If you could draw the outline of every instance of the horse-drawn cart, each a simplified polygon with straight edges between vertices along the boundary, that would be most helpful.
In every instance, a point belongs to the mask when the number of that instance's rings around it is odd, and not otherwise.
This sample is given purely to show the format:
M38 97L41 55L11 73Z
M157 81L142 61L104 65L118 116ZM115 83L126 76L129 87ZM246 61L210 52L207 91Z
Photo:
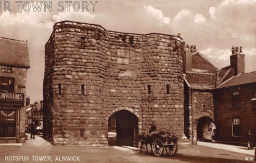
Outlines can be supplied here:
M161 156L164 152L165 151L167 155L172 156L173 156L177 153L178 147L177 140L178 138L171 133L170 133L165 130L161 130L163 131L157 131L147 134L142 134L138 136L139 140L141 142L140 151L141 154L144 149L148 154L148 145L150 145L151 149L151 155L152 153L156 156Z

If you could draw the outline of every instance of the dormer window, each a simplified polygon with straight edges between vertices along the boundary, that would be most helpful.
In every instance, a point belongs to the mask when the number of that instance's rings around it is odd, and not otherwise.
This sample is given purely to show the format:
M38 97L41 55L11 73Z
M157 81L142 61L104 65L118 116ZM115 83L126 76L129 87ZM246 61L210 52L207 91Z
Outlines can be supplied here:
M1 72L6 73L12 73L12 67L10 66L1 66Z

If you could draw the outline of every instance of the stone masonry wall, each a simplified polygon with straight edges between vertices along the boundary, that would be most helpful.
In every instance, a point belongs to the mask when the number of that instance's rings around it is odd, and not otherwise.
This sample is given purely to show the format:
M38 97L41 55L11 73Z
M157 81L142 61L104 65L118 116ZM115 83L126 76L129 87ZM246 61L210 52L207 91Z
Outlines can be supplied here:
M192 125L192 118L191 118L190 119L190 127L191 125L193 128L194 134L193 138L197 138L197 128L198 120L203 117L207 117L213 120L214 120L214 107L213 94L213 90L193 90L192 93L192 108L190 111L190 117L193 115L193 126ZM191 137L192 137L192 127L190 133ZM192 112L192 110L193 108L193 113Z
M46 111L44 116L53 117L47 119L47 124L53 124L45 129L45 134L48 139L52 138L56 144L68 144L87 145L104 147L108 145L107 139L108 125L108 120L111 115L120 110L127 110L134 114L138 119L138 133L147 132L150 123L154 121L158 129L165 128L175 133L181 137L184 132L184 111L183 107L184 101L183 84L182 73L183 69L182 54L184 46L182 39L177 36L158 34L147 34L145 35L108 31L98 25L64 21L55 24L53 34L46 45L46 60L44 84L44 103L49 103L49 105L44 105ZM150 85L151 93L147 92ZM169 92L166 91L169 86Z
M54 36L55 38L54 32L53 32L48 42L46 43L45 48L45 68L43 86L43 99L44 103L43 108L43 125L44 123L43 134L44 138L50 141L53 141L52 135L53 133L53 109L52 111L53 103L53 75L54 69L53 65L55 64L54 53L54 41L55 43Z

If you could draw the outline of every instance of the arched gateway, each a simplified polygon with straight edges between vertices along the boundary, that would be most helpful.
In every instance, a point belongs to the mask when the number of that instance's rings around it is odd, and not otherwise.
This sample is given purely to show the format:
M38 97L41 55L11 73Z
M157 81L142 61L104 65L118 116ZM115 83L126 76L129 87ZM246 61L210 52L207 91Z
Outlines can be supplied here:
M109 118L108 124L109 130L108 128L109 133L111 132L112 134L108 134L108 139L109 145L115 145L128 146L132 146L137 147L136 136L138 133L138 119L134 114L129 111L125 110L121 110L116 112Z
M213 131L214 133L215 127L215 126L212 119L208 117L202 117L198 119L197 126L197 140L208 141L212 141Z
M184 97L183 64L184 42L180 36L153 33L147 34L139 34L108 31L99 25L77 22L63 21L55 24L53 33L45 46L44 104L44 136L47 140L52 141L56 144L68 144L100 147L104 147L108 146L108 121L111 116L116 122L117 145L125 145L136 146L134 140L134 135L138 133L147 133L150 122L154 122L158 128L165 128L175 133L181 137L184 132L183 123L184 125Z

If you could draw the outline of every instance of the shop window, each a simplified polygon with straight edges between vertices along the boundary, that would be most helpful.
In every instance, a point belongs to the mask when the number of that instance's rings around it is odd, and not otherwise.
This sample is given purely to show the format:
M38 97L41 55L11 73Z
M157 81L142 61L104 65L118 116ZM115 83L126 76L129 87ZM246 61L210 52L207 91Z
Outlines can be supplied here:
M232 107L235 108L239 108L239 93L240 95L239 91L239 87L238 89L234 89L232 92Z
M5 90L3 91L14 92L14 78L2 77L0 77L0 91Z
M233 129L232 134L234 136L241 136L240 133L240 118L239 118L235 117L237 118L232 118L232 131Z
M16 127L16 111L14 110L0 110L0 137L15 137Z
M1 66L1 72L8 73L12 73L12 67L8 66Z

